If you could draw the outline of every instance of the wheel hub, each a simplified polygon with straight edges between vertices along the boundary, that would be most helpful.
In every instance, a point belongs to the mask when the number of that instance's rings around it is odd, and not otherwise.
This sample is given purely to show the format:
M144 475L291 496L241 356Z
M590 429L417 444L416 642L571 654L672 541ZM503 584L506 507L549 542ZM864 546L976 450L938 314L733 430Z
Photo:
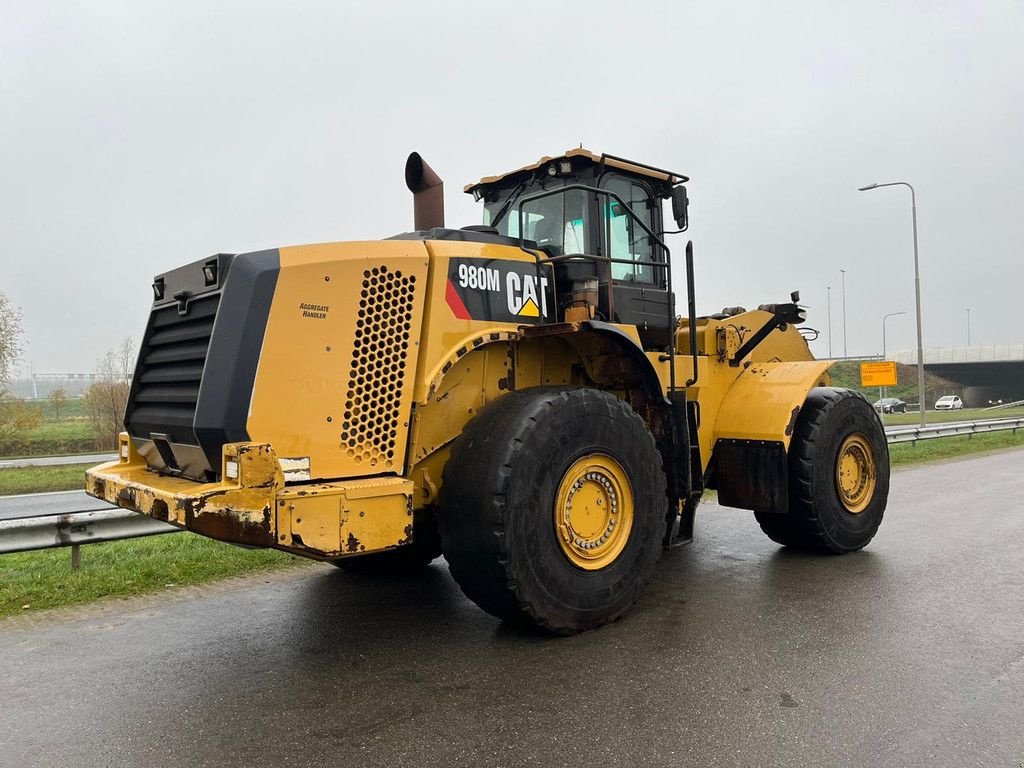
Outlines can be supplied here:
M836 461L835 474L836 488L841 502L848 512L855 514L861 512L867 507L873 497L876 480L876 466L870 444L863 434L855 433L848 436L840 447Z
M586 570L597 570L613 563L626 545L633 522L633 496L626 473L615 459L603 454L593 454L576 461L564 474L557 491L554 511L557 540L562 551L573 564Z

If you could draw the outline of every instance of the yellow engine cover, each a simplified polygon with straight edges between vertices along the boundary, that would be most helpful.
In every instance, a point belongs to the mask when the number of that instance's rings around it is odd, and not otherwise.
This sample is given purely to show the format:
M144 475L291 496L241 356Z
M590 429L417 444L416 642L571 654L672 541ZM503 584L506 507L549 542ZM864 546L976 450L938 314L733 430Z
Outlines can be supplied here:
M278 457L308 465L308 479L358 476L403 471L418 352L418 338L427 287L428 253L420 240L324 244L280 249L281 267L267 325L246 426L251 440L273 444Z

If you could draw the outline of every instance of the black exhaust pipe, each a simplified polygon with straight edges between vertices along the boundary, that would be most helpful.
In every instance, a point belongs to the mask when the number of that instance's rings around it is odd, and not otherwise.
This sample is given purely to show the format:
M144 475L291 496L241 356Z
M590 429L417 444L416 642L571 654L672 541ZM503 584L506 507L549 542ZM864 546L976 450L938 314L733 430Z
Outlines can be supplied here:
M414 196L414 229L425 230L444 226L443 182L417 152L412 152L408 157L405 168L405 178L407 186Z

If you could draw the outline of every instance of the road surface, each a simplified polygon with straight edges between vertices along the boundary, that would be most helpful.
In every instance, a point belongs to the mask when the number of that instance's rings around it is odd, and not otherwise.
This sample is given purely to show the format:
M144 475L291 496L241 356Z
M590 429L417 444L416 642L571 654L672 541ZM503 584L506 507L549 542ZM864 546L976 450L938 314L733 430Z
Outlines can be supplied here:
M75 512L114 508L111 504L89 496L83 491L74 490L9 496L0 496L0 520L4 520L65 514Z
M1019 767L1024 760L1024 450L897 471L882 531L865 551L845 557L811 557L780 550L763 536L748 514L707 505L698 515L698 541L665 557L647 594L629 616L610 627L568 639L547 638L506 627L475 608L453 585L442 561L419 577L367 578L317 565L280 574L0 623L0 765L7 766L490 766L983 766Z
M19 468L35 466L47 466L77 464L89 464L94 465L111 461L117 458L117 454L109 453L100 453L98 454L87 454L37 457L30 457L19 459L8 459L0 460L0 470L12 468Z

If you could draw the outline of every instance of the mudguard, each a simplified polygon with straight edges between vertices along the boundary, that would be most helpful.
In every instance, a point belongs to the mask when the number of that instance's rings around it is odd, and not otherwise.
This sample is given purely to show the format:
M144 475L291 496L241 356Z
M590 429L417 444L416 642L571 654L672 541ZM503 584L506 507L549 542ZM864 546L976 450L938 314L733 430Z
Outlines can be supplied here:
M799 412L809 391L814 387L828 385L827 371L832 364L828 361L802 361L798 362L763 362L750 364L730 387L721 405L714 429L714 441L725 439L781 442L787 452Z
M751 363L732 385L723 401L715 426L711 470L707 486L718 490L721 505L774 513L785 513L788 508L788 450L800 411L811 388L828 384L829 361Z

